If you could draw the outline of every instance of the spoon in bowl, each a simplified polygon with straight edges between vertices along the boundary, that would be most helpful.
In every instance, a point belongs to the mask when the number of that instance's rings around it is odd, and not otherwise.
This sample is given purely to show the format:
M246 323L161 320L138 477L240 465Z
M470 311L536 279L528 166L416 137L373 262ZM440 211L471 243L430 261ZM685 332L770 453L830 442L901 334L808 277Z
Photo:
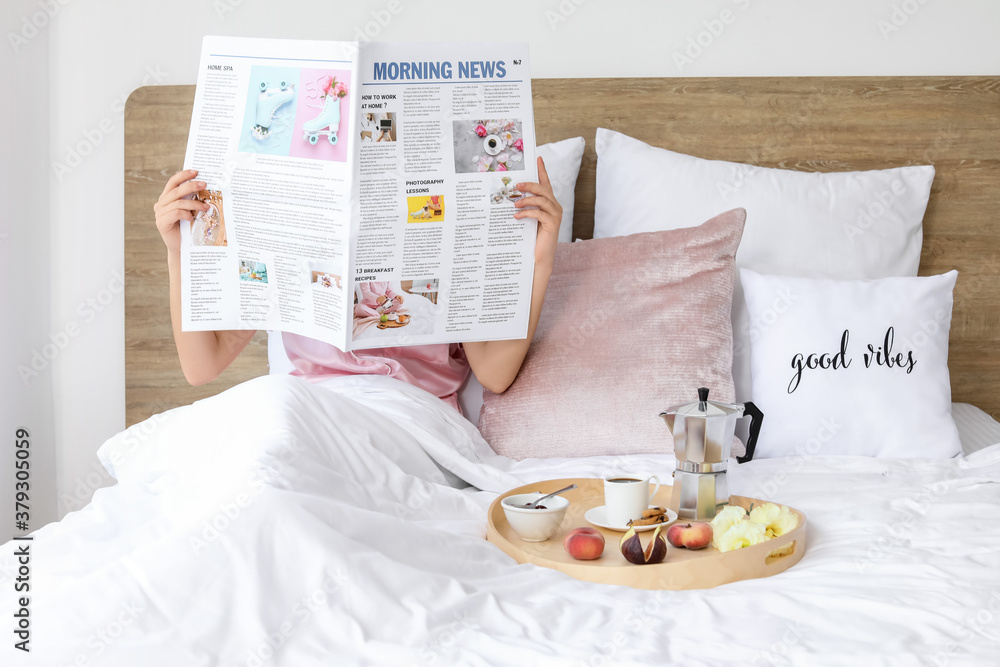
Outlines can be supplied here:
M533 501L523 505L517 506L526 509L535 509L542 501L565 492L577 488L577 484L571 484L571 485L543 496Z

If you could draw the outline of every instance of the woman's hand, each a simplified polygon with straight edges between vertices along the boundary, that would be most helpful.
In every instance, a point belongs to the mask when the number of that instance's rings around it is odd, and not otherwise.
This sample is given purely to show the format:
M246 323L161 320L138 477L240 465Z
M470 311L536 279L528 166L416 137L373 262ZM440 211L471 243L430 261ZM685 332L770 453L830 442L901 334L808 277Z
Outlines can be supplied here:
M524 197L513 204L519 209L513 216L518 219L530 218L538 220L538 226L535 255L536 263L551 268L558 239L560 225L563 213L562 207L556 199L542 158L537 157L539 183L516 183L516 189L533 196Z
M206 182L192 180L197 174L197 170L185 170L174 174L168 181L158 200L154 205L155 220L157 228L168 250L168 254L179 253L180 245L180 220L193 221L192 211L209 211L209 205L196 199L187 199L188 196L205 188Z
M534 219L538 221L534 268L527 338L519 340L490 341L465 343L464 348L472 370L483 386L494 393L503 393L515 379L524 360L538 324L549 279L552 273L562 213L562 207L555 198L542 158L538 158L539 183L517 183L517 189L530 195L514 203L517 208L514 217L520 219Z
M197 175L197 170L187 170L176 173L169 179L159 199L154 206L156 226L168 250L167 256L170 302L171 323L182 372L190 384L199 385L212 381L225 370L247 345L256 332L252 330L222 331L182 331L180 236L179 220L193 221L194 212L209 210L209 205L196 199L186 199L190 195L206 188L206 182L193 180Z

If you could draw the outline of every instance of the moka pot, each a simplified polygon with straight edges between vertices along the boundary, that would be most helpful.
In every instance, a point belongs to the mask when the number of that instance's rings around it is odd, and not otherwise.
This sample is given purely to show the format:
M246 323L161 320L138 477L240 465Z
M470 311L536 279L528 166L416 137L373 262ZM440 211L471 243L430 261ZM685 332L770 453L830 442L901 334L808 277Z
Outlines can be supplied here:
M745 456L736 459L741 463L751 460L754 453L763 415L753 403L733 404L708 401L709 388L698 388L699 401L671 407L660 413L673 435L675 456L677 461L674 473L673 504L676 508L679 518L710 521L719 509L730 502L726 473L736 426L736 420L743 416L752 417Z

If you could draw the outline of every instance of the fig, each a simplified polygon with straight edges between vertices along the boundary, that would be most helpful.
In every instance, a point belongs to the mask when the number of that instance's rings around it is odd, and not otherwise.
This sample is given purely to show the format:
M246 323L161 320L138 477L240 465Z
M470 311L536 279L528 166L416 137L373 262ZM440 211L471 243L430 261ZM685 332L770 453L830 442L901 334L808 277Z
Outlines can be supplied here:
M651 540L644 550L639 536L630 522L629 530L623 535L620 541L620 551L627 561L633 564L654 564L661 563L667 557L667 540L661 535L662 525L658 525L653 532Z

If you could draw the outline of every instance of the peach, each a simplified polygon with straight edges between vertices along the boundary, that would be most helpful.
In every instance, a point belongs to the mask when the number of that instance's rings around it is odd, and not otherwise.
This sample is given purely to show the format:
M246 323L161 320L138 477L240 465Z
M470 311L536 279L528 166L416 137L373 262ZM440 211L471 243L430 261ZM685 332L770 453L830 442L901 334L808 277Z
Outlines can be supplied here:
M580 527L571 531L564 540L564 549L576 560L591 560L599 558L603 553L605 542L604 535L592 527Z
M712 542L713 534L712 526L708 523L700 522L695 522L683 524L678 522L670 526L667 531L667 539L672 546L694 550L706 548Z

